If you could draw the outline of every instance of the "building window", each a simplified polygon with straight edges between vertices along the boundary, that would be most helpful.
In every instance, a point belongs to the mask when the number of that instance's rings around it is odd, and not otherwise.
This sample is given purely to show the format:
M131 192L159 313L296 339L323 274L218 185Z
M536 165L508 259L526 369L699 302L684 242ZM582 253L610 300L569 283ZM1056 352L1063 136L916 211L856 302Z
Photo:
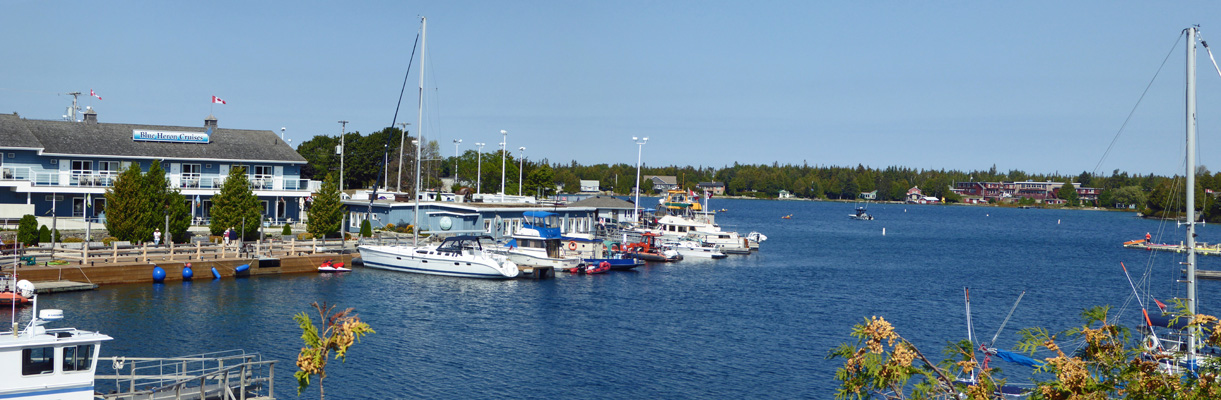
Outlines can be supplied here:
M8 153L8 158L15 158L15 153Z
M51 159L50 162L50 164L55 165L59 162L58 161L57 159Z
M201 164L182 164L182 174L181 178L182 182L182 187L189 188L197 188L199 185L201 174Z
M106 174L116 175L121 172L120 167L120 162L116 161L98 161L98 169L99 173Z
M40 347L32 348L22 349L22 375L33 375L48 374L54 372L54 347Z

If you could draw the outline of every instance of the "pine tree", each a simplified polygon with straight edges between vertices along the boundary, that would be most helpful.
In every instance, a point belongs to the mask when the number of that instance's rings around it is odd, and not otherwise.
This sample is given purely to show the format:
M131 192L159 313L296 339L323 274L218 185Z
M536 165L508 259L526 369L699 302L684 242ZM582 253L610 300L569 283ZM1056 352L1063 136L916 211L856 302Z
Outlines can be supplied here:
M37 219L34 215L29 215L27 214L22 217L19 223L17 238L17 241L27 246L39 244L39 235Z
M187 202L188 200L178 189L168 191L166 198L166 205L168 206L170 219L169 229L170 239L176 243L183 243L188 239L187 232L191 222L191 217L190 208Z
M362 221L360 231L360 235L363 237L372 237L372 232L371 223L367 219Z
M1066 201L1067 204L1071 206L1076 206L1078 201L1078 195L1075 187L1072 182L1067 182L1058 190L1057 197Z
M166 177L159 160L154 160L151 165L149 171L143 175L142 183L143 187L139 194L143 198L142 203L147 205L141 214L141 224L136 227L137 237L143 241L152 241L154 229L165 228L165 217L170 210L167 203L168 186Z
M334 234L340 230L344 211L339 192L337 180L334 173L329 173L313 199L308 214L307 231L317 238L322 238Z
M218 194L212 198L211 219L210 231L214 235L220 236L225 229L232 227L236 232L240 232L244 239L256 239L261 221L261 210L259 201L252 191L244 167L236 166L231 169ZM241 233L244 219L245 225L245 231Z
M144 183L142 177L141 171L138 163L132 163L127 170L123 171L114 182L112 187L106 189L105 197L107 202L105 226L110 235L122 241L138 241L138 229L142 223L142 214L150 207L143 202L145 198L141 194Z

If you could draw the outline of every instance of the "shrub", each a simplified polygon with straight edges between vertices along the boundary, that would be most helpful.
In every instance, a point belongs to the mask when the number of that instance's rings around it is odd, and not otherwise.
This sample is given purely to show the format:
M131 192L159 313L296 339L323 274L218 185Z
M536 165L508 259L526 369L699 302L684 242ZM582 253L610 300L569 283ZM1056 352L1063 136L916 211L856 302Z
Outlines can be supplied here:
M372 237L372 232L371 223L367 220L363 220L361 224L360 233L360 237Z
M63 238L63 243L80 243L84 242L84 238L72 237L65 237L67 238Z
M39 235L39 231L36 217L32 215L24 215L20 220L18 229L17 240L25 245L34 245L38 243Z
M282 235L284 236L288 236L292 235L292 230L290 225L289 224L285 224L283 228Z
M393 232L396 231L396 227L395 224L391 223L387 224L381 229L385 231L389 231Z
M116 241L118 241L118 238L109 236L102 239L102 243L107 247L112 246L112 244Z
M51 235L50 230L45 226L47 225L42 225L39 229L39 238L37 243L51 243Z
M297 235L297 239L302 241L309 240L313 239L313 235L308 232L304 232Z

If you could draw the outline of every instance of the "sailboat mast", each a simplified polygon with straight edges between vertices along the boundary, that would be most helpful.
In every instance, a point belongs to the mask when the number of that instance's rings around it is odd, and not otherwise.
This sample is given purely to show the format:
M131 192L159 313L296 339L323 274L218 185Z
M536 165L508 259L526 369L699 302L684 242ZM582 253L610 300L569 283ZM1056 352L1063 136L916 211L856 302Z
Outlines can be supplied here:
M419 202L421 182L420 180L421 162L421 152L420 148L424 145L422 131L422 117L423 95L425 55L426 55L426 18L421 16L421 61L419 79L419 88L417 122L417 136L419 139L416 145L416 163L415 196L413 216L414 220L413 225L413 246L419 246L418 240L419 222Z
M1187 311L1193 316L1197 314L1195 228L1195 186L1196 106L1196 54L1197 28L1191 26L1187 31L1188 38L1186 66L1186 143L1186 202L1187 224L1186 245L1188 252L1186 273L1187 295ZM1199 333L1197 327L1191 327L1189 334L1189 360L1194 360L1196 356L1196 346Z

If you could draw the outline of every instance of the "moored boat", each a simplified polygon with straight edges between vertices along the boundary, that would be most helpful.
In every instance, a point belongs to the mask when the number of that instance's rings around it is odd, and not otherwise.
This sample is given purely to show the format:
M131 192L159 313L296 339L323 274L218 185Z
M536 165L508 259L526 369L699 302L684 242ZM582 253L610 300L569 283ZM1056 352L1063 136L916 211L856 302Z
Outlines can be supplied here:
M435 275L492 279L516 278L520 272L516 264L502 255L494 254L484 250L478 236L455 236L444 239L442 243L434 247L428 246L410 246L362 245L358 246L364 266L379 269Z
M317 268L318 272L323 273L349 272L352 270L344 266L343 262L336 263L331 260L326 260Z

